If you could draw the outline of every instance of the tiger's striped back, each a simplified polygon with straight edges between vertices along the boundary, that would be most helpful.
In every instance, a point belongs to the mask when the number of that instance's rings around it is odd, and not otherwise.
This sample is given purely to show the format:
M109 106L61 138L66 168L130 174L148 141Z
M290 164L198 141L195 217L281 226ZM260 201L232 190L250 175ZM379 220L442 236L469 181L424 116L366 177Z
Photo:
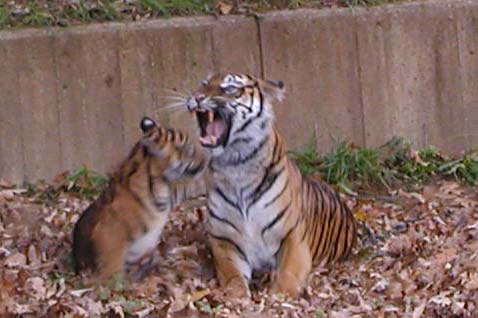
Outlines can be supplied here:
M329 186L317 180L304 176L302 182L303 210L307 216L306 229L304 233L313 253L312 258L314 264L327 263L343 260L349 256L355 244L356 238L356 225L351 211L339 197L337 193Z

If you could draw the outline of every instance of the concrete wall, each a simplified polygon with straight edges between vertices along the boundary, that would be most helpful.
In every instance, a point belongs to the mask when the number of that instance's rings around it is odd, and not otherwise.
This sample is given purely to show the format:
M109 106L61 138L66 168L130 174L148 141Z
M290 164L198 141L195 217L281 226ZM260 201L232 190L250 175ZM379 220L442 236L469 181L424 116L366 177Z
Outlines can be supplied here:
M185 112L164 109L170 89L185 93L196 87L202 78L213 71L232 70L285 81L288 89L286 101L276 106L278 124L291 148L302 147L315 132L319 148L326 152L333 144L332 137L349 139L360 145L375 146L395 135L406 137L417 146L433 144L451 152L455 152L478 144L478 1L436 1L368 9L300 10L265 14L258 20L236 16L224 17L180 18L125 24L114 23L62 29L7 31L0 32L0 177L18 182L53 177L57 172L84 164L93 169L104 172L112 168L127 151L139 134L138 122L143 115L153 116L164 124L181 126L194 131L195 125Z

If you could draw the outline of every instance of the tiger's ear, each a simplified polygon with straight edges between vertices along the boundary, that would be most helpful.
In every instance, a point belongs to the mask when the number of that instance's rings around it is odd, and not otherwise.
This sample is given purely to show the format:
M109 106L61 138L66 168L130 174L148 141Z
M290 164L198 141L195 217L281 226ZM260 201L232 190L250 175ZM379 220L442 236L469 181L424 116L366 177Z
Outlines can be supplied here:
M140 123L140 126L143 132L144 133L145 133L156 127L158 127L157 126L156 122L152 119L148 117L144 116L146 117L143 117Z
M285 96L285 86L283 82L282 81L268 80L263 80L259 82L263 93L265 94L266 98L268 98L279 102L283 100Z

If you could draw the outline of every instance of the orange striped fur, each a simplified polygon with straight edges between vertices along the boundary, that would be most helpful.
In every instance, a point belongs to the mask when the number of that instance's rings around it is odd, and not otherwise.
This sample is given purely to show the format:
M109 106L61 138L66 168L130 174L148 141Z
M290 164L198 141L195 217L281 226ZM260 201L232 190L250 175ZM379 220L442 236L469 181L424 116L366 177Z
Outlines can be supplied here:
M86 269L93 269L102 277L106 278L115 273L122 273L125 265L136 261L156 247L170 211L183 200L205 192L205 185L201 176L207 162L202 150L192 144L187 135L179 131L160 127L151 119L145 117L140 124L145 134L135 145L128 156L113 174L108 188L84 212L75 226L73 234L73 255L77 272Z
M356 225L353 215L335 191L323 182L302 175L295 164L287 155L283 140L274 124L273 102L282 100L285 92L283 82L261 80L249 75L229 73L215 75L203 81L200 88L187 98L186 107L197 116L201 143L211 154L208 175L208 203L209 207L208 230L218 276L222 285L233 296L250 296L248 283L254 273L275 271L276 275L272 282L272 290L296 297L301 293L313 266L321 262L330 263L348 257L356 241Z

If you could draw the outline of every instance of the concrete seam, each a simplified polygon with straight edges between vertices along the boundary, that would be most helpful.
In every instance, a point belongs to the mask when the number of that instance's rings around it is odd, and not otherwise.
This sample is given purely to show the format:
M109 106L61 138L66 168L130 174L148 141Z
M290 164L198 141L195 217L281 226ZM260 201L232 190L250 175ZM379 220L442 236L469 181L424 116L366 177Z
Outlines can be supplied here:
M123 84L122 81L122 69L120 51L120 47L124 47L123 46L119 44L122 44L122 39L120 35L121 28L120 27L118 31L117 29L115 33L116 41L116 54L118 73L118 83L120 91L121 93ZM119 108L121 112L121 128L122 144L122 148L125 149L127 148L126 142L125 129L125 115L122 95L120 92L120 100L121 104Z
M460 21L459 21L461 16L459 13L460 8L457 6L453 6L452 8L455 22L454 24L455 30L455 36L457 57L459 65L460 73L459 72L461 90L460 91L460 99L463 109L465 116L464 129L465 135L464 135L466 147L469 147L471 143L470 136L467 136L467 132L469 131L469 123L466 119L466 110L467 108L465 104L464 91L465 87L464 82L463 68L462 49L460 43L461 42L459 37Z
M53 33L49 33L49 40L51 43L50 48L53 61L54 65L56 86L55 95L57 114L57 130L59 149L59 155L60 163L62 170L65 169L64 151L63 146L62 140L61 121L61 109L60 104L61 84L59 81L59 73L57 59L55 44L55 37Z
M261 25L260 21L264 18L263 17L256 15L254 15L254 20L256 25L259 49L259 55L260 73L260 77L264 79L265 78L265 74L264 53L263 46Z
M218 70L217 58L215 46L214 27L215 26L212 26L209 31L210 33L210 38L211 44L210 42L211 48L211 58L214 71L217 72L221 70Z
M356 66L358 78L359 96L359 101L361 117L361 126L362 142L363 146L367 146L366 130L365 125L365 111L363 95L362 72L360 62L361 61L360 56L359 42L358 33L358 29L357 16L354 10L352 10L352 14L354 21L355 26L354 29L354 37L356 53Z
M22 172L23 170L22 181L26 183L27 177L26 161L25 148L25 136L24 134L26 130L25 129L25 118L24 114L25 110L24 103L24 98L22 98L23 94L20 94L19 103L20 108L21 124L22 129L21 130L21 136L22 158ZM17 84L21 91L21 87L20 74L21 70L19 70L16 74L16 78ZM25 43L21 42L22 46L22 51L21 49L22 54L24 52L23 48ZM9 56L11 56L11 51L9 51Z

